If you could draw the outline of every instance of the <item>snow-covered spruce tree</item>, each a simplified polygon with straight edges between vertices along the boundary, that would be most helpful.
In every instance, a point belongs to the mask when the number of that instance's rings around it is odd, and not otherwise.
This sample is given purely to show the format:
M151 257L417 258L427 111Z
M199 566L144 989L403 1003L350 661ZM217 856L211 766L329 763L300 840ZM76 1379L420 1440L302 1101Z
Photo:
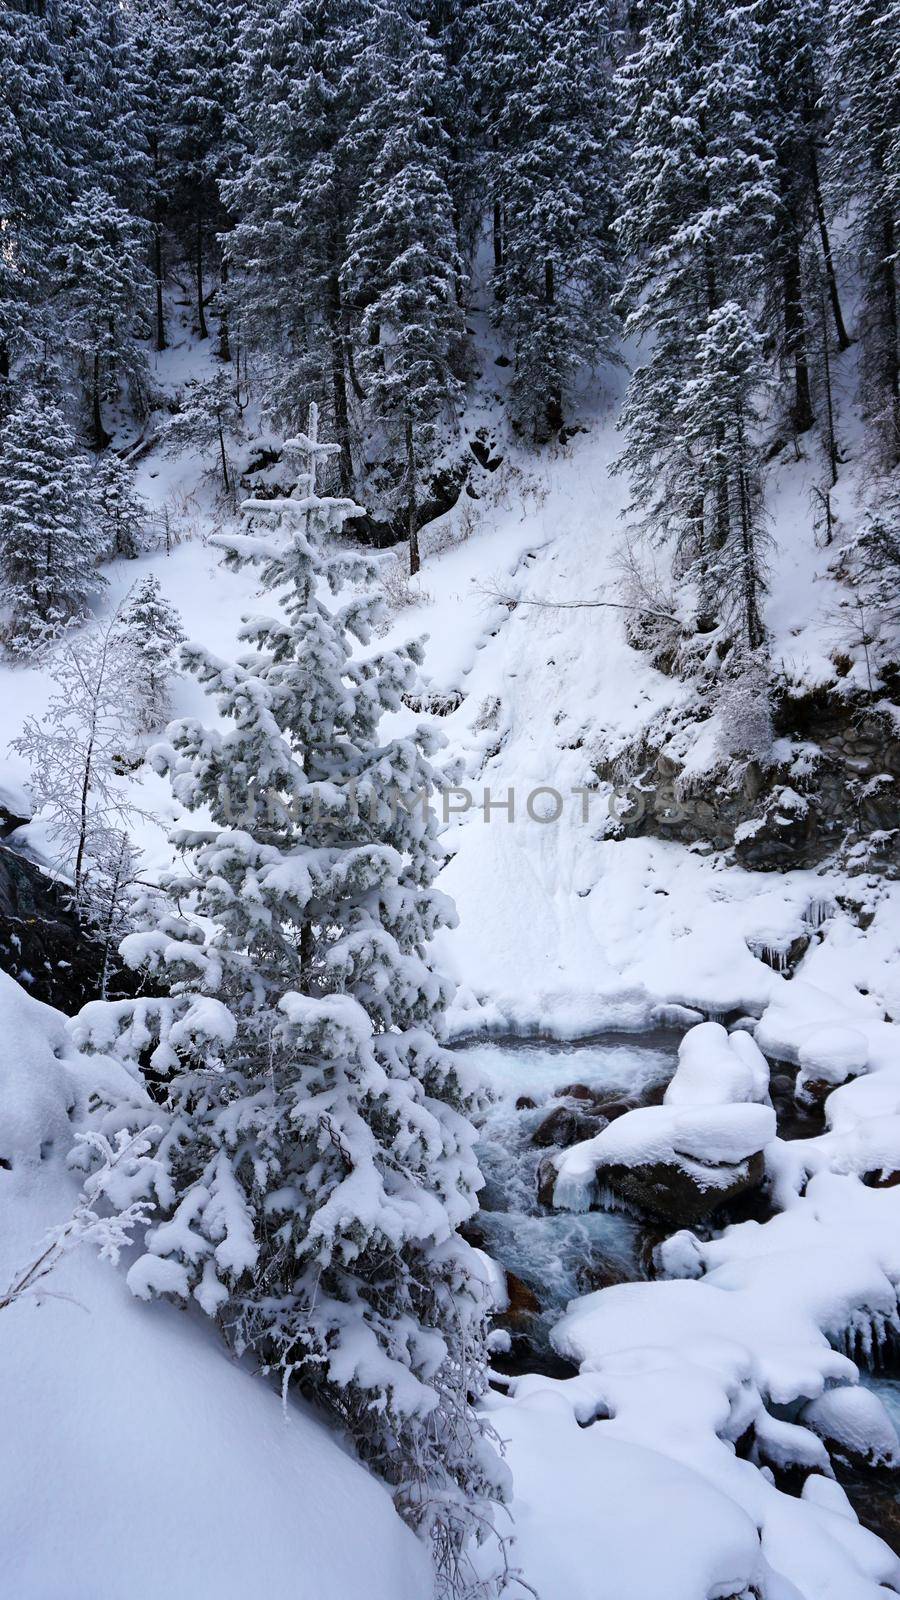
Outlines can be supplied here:
M647 353L633 375L620 417L627 444L618 465L631 478L633 518L645 534L674 544L677 567L710 566L729 540L731 517L728 480L721 476L711 497L697 487L698 453L722 462L721 439L716 432L700 447L671 424L686 387L698 374L708 319L729 300L747 307L758 297L765 274L765 249L779 209L773 152L765 137L757 19L752 7L698 4L696 0L656 0L638 51L622 67L623 135L629 140L619 230L629 269L625 289L627 333L647 339ZM698 626L706 630L716 622L715 594L708 588L702 595Z
M186 639L177 610L164 599L158 579L150 573L134 587L126 598L119 615L119 626L122 638L130 657L130 698L138 731L144 733L160 728L167 722L169 711L169 687L179 648Z
M241 18L247 7L244 0L185 0L170 9L177 100L170 109L177 174L172 209L186 259L191 263L199 338L208 336L205 278L207 256L217 251L217 240L226 230L230 219L222 198L221 181L233 174L239 152L240 130L234 114L237 83L236 66ZM220 355L228 357L228 338L220 297Z
M397 503L406 521L411 574L419 570L418 524L422 485L455 422L455 406L462 393L464 318L459 296L462 270L450 191L448 144L445 122L447 80L440 54L406 0L375 0L362 54L369 81L378 85L348 138L366 157L368 171L349 238L342 280L347 297L363 305L361 370L373 419L389 432L399 469Z
M3 636L13 653L25 655L41 647L70 620L83 617L89 598L105 585L96 565L105 552L105 539L98 523L90 485L90 467L60 409L35 394L26 394L0 432L0 604L3 614Z
M132 71L134 8L115 0L55 0L45 8L53 17L72 109L69 142L72 151L71 194L76 197L98 187L118 206L131 211L146 174L147 151L142 139Z
M493 205L495 319L512 346L515 370L513 396L516 418L539 441L561 427L579 369L611 358L619 325L612 303L618 284L617 250L612 231L619 161L613 137L615 122L608 7L593 0L544 0L522 5L519 0L483 0L471 12L468 64L482 129L485 174Z
M762 340L743 309L732 301L712 312L697 345L695 374L683 387L670 420L694 462L693 491L698 497L698 511L705 521L724 510L724 535L711 549L701 546L695 574L705 610L714 605L724 624L733 626L741 650L755 652L764 642L761 602L765 584L765 558L768 541L762 510L762 460L758 442L758 397L764 374Z
M0 7L0 156L0 312L0 418L10 406L10 376L16 361L40 344L48 295L49 246L68 193L67 135L70 121L66 87L54 30L43 8L38 9L29 0L4 0Z
M150 233L154 304L154 346L159 352L167 347L165 288L168 261L167 236L179 173L177 154L176 108L178 101L176 58L177 33L168 0L144 0L141 6L129 14L132 46L129 59L130 90L138 125L140 142L147 155L141 192L140 213L146 220Z
M883 456L890 468L900 462L900 315L898 311L898 256L900 245L900 55L896 44L900 28L900 0L837 0L830 8L830 93L838 109L829 154L828 172L831 190L848 209L852 244L864 283L866 359L862 389L865 413L880 424Z
M110 451L99 457L91 475L90 488L99 530L106 538L106 559L124 558L133 559L139 554L146 534L147 518L147 506L135 488L133 474L117 455Z
M151 1115L163 1128L126 1199L153 1197L159 1209L128 1279L136 1294L194 1297L240 1351L247 1349L335 1416L366 1461L392 1486L399 1511L431 1542L447 1594L466 1593L469 1540L487 1531L502 1472L470 1403L485 1384L485 1290L476 1255L454 1230L473 1212L479 1179L468 1117L477 1095L459 1060L439 1043L449 987L428 961L427 942L454 913L432 884L441 855L420 795L432 782L422 733L381 742L378 724L417 680L413 647L354 659L351 635L365 643L378 607L364 596L329 606L323 595L366 573L366 564L335 550L334 535L358 507L315 493L315 465L321 456L314 410L307 434L292 442L311 463L291 497L245 504L254 532L217 539L233 563L256 562L282 614L247 618L241 635L252 651L235 665L190 645L185 660L214 698L225 727L176 722L150 759L169 772L181 805L208 811L212 821L176 835L188 866L164 884L171 905L157 925L123 941L123 956L169 987L171 998L83 1012L80 1034L127 1053L155 1041L150 1067L165 1078L165 1104Z
M103 403L115 398L123 375L134 383L144 374L144 359L135 341L139 320L148 310L151 282L144 260L146 243L143 226L99 187L80 195L72 207L59 245L57 266L65 310L66 341L79 363L90 408L91 428L95 449L102 450L110 440L103 421Z
M227 259L233 269L232 292L244 336L265 359L267 409L294 428L302 423L306 399L313 394L323 397L341 451L337 464L343 493L351 492L354 476L350 396L354 379L349 310L344 304L339 274L346 254L346 237L363 173L345 136L359 109L362 79L357 66L360 15L366 12L365 0L319 0L315 3L262 9L247 15L240 39L237 116L246 141L233 178L223 182L222 191L235 224L227 242Z

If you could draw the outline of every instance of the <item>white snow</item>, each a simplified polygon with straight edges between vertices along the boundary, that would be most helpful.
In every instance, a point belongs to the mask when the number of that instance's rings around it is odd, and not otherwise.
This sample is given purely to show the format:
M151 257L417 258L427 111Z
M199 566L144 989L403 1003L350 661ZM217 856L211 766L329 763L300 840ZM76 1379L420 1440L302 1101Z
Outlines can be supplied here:
M769 1068L764 1056L752 1038L745 1032L728 1033L720 1024L709 1022L690 1029L680 1042L678 1066L664 1096L664 1105L680 1107L767 1101L769 1086Z
M628 645L620 611L555 609L551 602L617 595L616 547L625 486L608 471L618 447L610 403L588 431L538 461L512 452L478 505L464 501L423 535L423 574L379 646L425 633L428 687L451 713L398 711L397 730L424 716L445 739L444 773L459 791L446 807L444 890L456 897L460 926L439 936L440 956L460 981L451 1021L455 1033L551 1033L557 1038L740 1015L736 1032L709 1021L687 1033L664 1105L627 1113L560 1163L574 1203L586 1203L604 1161L685 1160L713 1184L711 1161L734 1163L763 1148L776 1216L707 1240L682 1231L660 1249L661 1280L609 1288L574 1301L554 1334L558 1348L583 1366L575 1379L522 1378L488 1402L515 1478L512 1557L544 1600L720 1600L754 1589L762 1600L881 1600L900 1587L898 1559L859 1525L843 1491L827 1475L826 1437L892 1460L896 1439L856 1367L898 1334L900 1187L872 1187L900 1170L900 1028L900 887L829 868L764 875L654 836L616 842L604 835L617 796L596 765L623 755L653 719L686 703L691 692ZM0 1465L0 1538L16 1600L119 1600L125 1573L130 1600L278 1594L288 1600L427 1600L431 1582L424 1553L399 1522L385 1493L299 1404L286 1413L260 1379L229 1362L199 1317L135 1299L117 1272L83 1250L63 1260L43 1295L0 1310L0 1350L8 1375ZM32 1259L48 1227L68 1217L77 1189L61 1163L95 1074L122 1072L116 1061L92 1055L88 1077L57 1016L0 985L0 1194L6 1279ZM186 542L110 568L106 610L147 572L155 572L191 638L229 659L243 612L258 609L253 573L228 574L207 540L236 532L189 466L149 457L139 485L156 506L177 505ZM832 680L838 589L808 522L813 461L773 469L774 568L767 611L774 663L804 686ZM792 1144L776 1138L764 1053L799 1068L798 1087L828 1085L825 1133ZM145 814L136 829L149 879L172 861L166 832L183 818L164 781L148 768L125 784ZM0 666L0 747L45 707L50 684L40 670ZM608 1083L601 1054L543 1058L534 1081L549 1096L569 1082ZM713 718L678 754L689 783L717 757ZM485 1045L469 1056L510 1100L519 1088L500 1053ZM27 774L13 756L0 769L0 800L21 812ZM211 717L196 683L174 684L174 714ZM770 967L801 933L813 941L793 978ZM807 1471L800 1499L778 1491L768 1467ZM168 380L195 369L195 351L166 352ZM21 837L40 854L47 844L38 820ZM645 1083L637 1054L623 1076L638 1091ZM211 1037L223 1021L211 1011L194 1020ZM485 1276L502 1296L501 1275L485 1260Z
M365 1594L376 1600L427 1600L432 1591L428 1553L402 1525L385 1490L343 1450L336 1437L300 1404L283 1405L263 1381L231 1360L206 1323L163 1304L144 1305L129 1292L122 1274L84 1246L65 1256L36 1292L0 1309L0 1360L5 1374L0 1466L0 1546L4 1553L4 1590L19 1600L149 1600L278 1595L288 1600L345 1600ZM0 974L0 1158L0 1194L4 1223L0 1248L0 1285L12 1281L41 1253L48 1229L67 1221L78 1192L64 1159L93 1084L124 1069L100 1057L80 1058L70 1043L64 1020Z

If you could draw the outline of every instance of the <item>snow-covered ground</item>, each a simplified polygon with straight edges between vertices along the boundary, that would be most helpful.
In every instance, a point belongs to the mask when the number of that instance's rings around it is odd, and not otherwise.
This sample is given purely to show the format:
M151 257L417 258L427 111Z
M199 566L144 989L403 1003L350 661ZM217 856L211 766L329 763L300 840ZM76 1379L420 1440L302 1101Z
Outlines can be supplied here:
M508 456L478 503L466 499L426 532L418 591L392 621L389 638L426 634L426 687L447 715L423 712L444 734L447 863L440 885L456 898L460 927L441 936L440 956L460 983L450 1025L456 1034L546 1034L559 1038L741 1014L764 1050L833 1085L826 1133L799 1146L774 1138L764 1090L737 1094L730 1072L711 1089L714 1121L753 1123L783 1213L710 1239L681 1234L662 1253L671 1279L604 1289L574 1302L553 1336L558 1349L583 1368L578 1378L525 1377L490 1402L515 1477L514 1558L543 1600L717 1600L753 1592L767 1600L870 1600L900 1588L900 1563L860 1526L831 1473L810 1404L857 1388L852 1354L898 1325L900 1189L865 1187L861 1175L900 1168L899 890L832 870L755 874L672 842L604 838L612 792L595 778L596 758L623 749L688 690L628 645L620 610L569 606L587 598L615 600L623 485L608 472L618 446L610 412L542 461ZM267 1388L228 1361L206 1332L169 1307L136 1305L115 1273L83 1250L59 1267L47 1295L0 1310L0 1339L10 1371L0 1477L4 1548L16 1551L15 1592L27 1597L276 1593L308 1600L426 1600L429 1586L418 1548L393 1515L386 1496L300 1408L283 1413ZM4 985L3 1124L17 1139L11 1170L0 1170L4 1204L3 1270L8 1277L32 1258L48 1225L64 1219L75 1191L62 1166L69 1099L87 1086L58 1023ZM228 656L243 612L257 606L251 577L228 574L203 536L222 523L207 486L153 455L141 467L141 488L157 506L179 499L192 539L109 569L108 609L144 571L154 570L192 637ZM809 467L782 468L773 510L792 537L778 541L770 610L774 656L812 680L828 673L836 594L808 523ZM148 876L169 859L166 831L178 813L164 784L148 772L132 780ZM38 670L0 668L0 750L47 701L48 682ZM814 930L817 936L792 979L759 958ZM763 1462L805 1464L811 1474L800 1498L778 1492ZM28 775L14 757L0 762L0 795L20 796ZM855 1401L854 1424L891 1440L882 1410ZM199 713L201 693L187 680L175 685L174 713ZM864 932L838 904L849 888L874 914ZM667 1139L685 1107L642 1112ZM758 1460L739 1458L733 1446L753 1427ZM40 852L39 822L26 835Z
M123 1275L85 1246L67 1252L34 1291L3 1305L3 1294L41 1254L48 1230L66 1224L77 1199L78 1185L65 1160L98 1073L120 1070L98 1058L80 1059L59 1014L29 998L11 979L0 973L0 1209L0 1364L5 1375L0 1450L0 1529L5 1593L36 1600L144 1600L167 1593L175 1600L288 1594L294 1600L345 1600L364 1593L376 1600L428 1600L431 1583L427 1553L397 1518L387 1493L300 1404L284 1408L264 1382L231 1361L208 1323L161 1303L148 1307L129 1294Z

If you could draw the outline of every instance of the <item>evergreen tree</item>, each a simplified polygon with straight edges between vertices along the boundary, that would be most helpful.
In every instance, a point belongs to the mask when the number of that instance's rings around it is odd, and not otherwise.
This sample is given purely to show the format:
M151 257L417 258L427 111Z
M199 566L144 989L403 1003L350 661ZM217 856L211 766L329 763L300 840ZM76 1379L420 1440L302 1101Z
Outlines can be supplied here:
M377 89L348 135L353 146L366 154L367 173L349 239L343 282L348 296L365 307L362 318L363 351L360 363L372 416L391 434L403 473L397 497L404 510L409 541L411 574L419 570L418 529L421 484L454 423L456 403L460 397L464 324L459 297L461 266L448 181L447 138L443 120L447 85L440 54L403 0L375 0L364 50L363 70Z
M172 16L172 45L175 64L177 101L173 109L173 132L178 178L175 200L186 257L192 263L198 332L201 339L207 338L205 267L208 254L218 255L218 237L228 228L229 216L223 200L223 182L234 174L240 148L238 126L235 115L238 45L242 18L246 8L243 0L181 0ZM228 356L228 332L223 321L220 325L220 354Z
M104 581L96 567L104 552L104 537L98 526L91 490L89 466L59 408L28 393L0 430L0 594L6 618L3 631L11 650L21 654L37 648L67 623L84 615L89 598L103 587Z
M550 0L524 6L519 0L484 0L474 11L469 66L482 121L487 183L493 202L495 319L514 347L515 359L514 403L516 414L538 440L560 429L579 368L612 358L618 326L611 304L618 285L617 255L612 230L616 204L618 161L615 146L609 9L585 0L572 5Z
M767 0L760 14L759 48L764 85L764 130L775 154L779 208L768 254L767 314L770 324L781 325L777 351L792 384L791 420L797 432L804 432L813 424L813 372L820 296L827 291L838 349L845 350L849 344L840 299L820 172L822 156L833 114L823 86L827 72L826 7L822 0L794 0L790 6Z
M140 207L150 232L154 303L154 343L159 352L167 347L165 292L167 269L167 228L175 202L179 173L177 158L178 140L176 117L178 94L176 67L176 37L169 0L143 0L142 7L130 16L132 44L129 60L132 99L140 126L140 139L147 153Z
M672 426L672 417L691 383L707 384L708 336L719 309L732 301L745 308L758 298L765 279L766 252L779 207L773 153L763 133L763 87L758 58L758 27L753 7L719 8L694 0L673 0L654 9L638 52L622 67L623 133L630 139L619 230L630 267L626 281L627 333L647 339L648 352L632 378L620 418L628 440L618 466L629 473L633 491L632 509L645 533L674 541L682 568L712 569L731 535L732 512L722 417L703 407L714 432L702 443ZM719 474L714 493L702 492L697 481L698 455L713 462ZM711 627L715 610L715 590L705 585L698 625Z
M897 259L900 248L900 72L900 5L897 0L885 5L872 0L836 0L831 9L831 93L838 110L831 143L829 174L831 188L847 208L852 239L865 287L867 357L862 399L868 417L879 420L887 463L893 467L900 459L900 319L898 315Z
M116 204L128 210L133 204L144 180L147 152L141 137L140 121L133 93L131 65L132 42L129 10L118 0L54 0L46 9L53 14L70 104L69 148L71 152L70 197L73 202L83 190L101 187Z
M346 238L362 176L345 137L358 105L359 75L352 70L358 50L358 19L365 0L294 0L288 7L266 8L248 18L241 35L237 117L245 136L245 149L233 179L222 182L223 194L236 222L228 241L228 259L235 273L233 296L244 333L266 360L268 408L292 427L300 423L310 394L323 397L341 449L338 459L342 490L347 493L355 481L349 395L354 376L348 310L343 301L340 276L346 253Z
M145 540L147 520L147 506L135 489L132 471L112 452L107 452L97 460L92 473L90 487L99 530L106 538L105 559L125 558L133 560L139 553Z
M475 1255L454 1230L475 1209L478 1180L469 1115L476 1095L459 1060L439 1043L449 988L428 961L427 942L453 911L431 885L440 860L434 821L420 802L432 779L420 734L382 742L378 724L416 681L415 648L353 658L352 636L366 642L378 608L364 595L329 607L321 590L336 594L365 568L334 549L334 535L357 507L316 493L316 465L328 448L317 445L314 410L307 434L291 442L308 464L292 497L246 503L254 533L218 538L234 563L257 562L264 587L281 598L281 615L247 618L242 635L251 652L234 665L190 645L184 660L215 699L224 724L210 730L192 719L170 727L171 748L156 747L182 805L212 818L178 835L189 866L166 881L171 906L158 925L123 942L124 957L170 985L172 1000L131 1003L84 1019L107 1039L118 1023L125 1054L156 1032L151 1066L167 1080L150 1157L134 1167L135 1183L159 1208L128 1278L134 1293L195 1298L241 1351L247 1349L333 1413L367 1461L392 1485L399 1510L432 1544L449 1592L461 1593L469 1538L485 1529L500 1470L469 1401L485 1384L484 1286Z
M56 34L44 9L35 7L30 0L5 0L0 7L0 167L0 418L10 405L9 382L14 361L39 347L45 326L44 312L49 292L48 267L49 250L67 199L70 108Z
M713 601L725 622L737 618L739 643L748 654L758 650L765 638L760 605L764 588L766 537L762 514L762 464L756 437L760 419L755 405L763 377L762 341L743 309L734 302L727 302L711 314L696 349L696 375L683 387L671 420L693 458L694 492L702 501L700 513L707 518L707 505L720 512L724 485L725 537L709 552L702 549L697 574L704 610L710 611Z
M103 403L115 398L123 374L133 381L142 376L144 361L134 342L136 327L149 299L149 278L144 259L145 234L136 219L116 204L104 190L94 188L81 195L72 207L58 250L60 282L65 305L67 343L79 360L89 400L94 447L101 451L110 440L103 421Z
M157 578L150 573L127 596L119 617L121 634L130 654L132 685L131 697L136 710L135 720L139 732L149 732L164 725L168 718L170 680L176 663L178 647L186 640L178 613L164 598Z

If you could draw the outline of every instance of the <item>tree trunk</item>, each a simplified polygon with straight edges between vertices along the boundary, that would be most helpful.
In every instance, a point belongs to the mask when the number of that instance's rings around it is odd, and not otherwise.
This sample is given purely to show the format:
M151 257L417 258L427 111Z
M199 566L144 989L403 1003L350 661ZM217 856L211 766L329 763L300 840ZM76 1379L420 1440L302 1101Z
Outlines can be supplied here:
M729 530L728 484L721 464L724 450L724 424L720 421L715 424L714 439L716 460L715 493L715 512L713 529L709 541L709 548L713 551L721 550L727 542ZM718 288L715 261L708 245L704 248L703 261L703 276L707 307L707 320L718 307Z
M894 260L896 249L896 241L893 217L887 212L883 224L883 276L887 334L887 344L885 354L885 382L891 401L890 440L893 464L900 460L900 341L898 337L898 304Z
M224 362L230 361L231 357L228 322L227 309L225 298L228 280L228 268L227 261L223 256L221 267L221 280L222 298L219 322L219 333L217 355Z
M100 1000L106 1000L108 996L109 979L112 949L115 930L116 913L123 884L123 875L126 845L123 838L117 857L114 870L109 886L109 902L103 930L103 952L100 985Z
M310 980L315 952L315 939L313 926L310 921L305 921L301 924L300 933L300 944L301 992L310 993Z
M205 313L203 290L203 222L202 209L198 206L196 217L195 244L195 269L198 315L198 330L200 339L206 339L208 335Z
M335 264L329 275L329 317L332 381L336 436L340 447L340 479L342 494L352 495L354 476L351 447L349 409L346 379L342 305L338 269Z
M104 450L109 441L109 436L103 427L100 384L100 356L96 351L93 362L92 383L92 421L95 447L98 453Z
M153 186L154 190L152 226L153 232L153 264L155 288L155 343L157 351L162 351L167 347L164 311L164 289L162 208L159 189L159 143L158 136L155 132L150 135L150 150L153 172Z
M825 308L824 298L820 298L820 315L822 346L822 362L826 404L827 442L832 487L838 483L838 468L839 454L835 431L827 316Z
M551 382L548 387L548 394L546 406L546 421L550 433L559 433L563 427L564 423L561 388L558 383ZM547 256L544 265L544 301L547 308L555 304L555 269L553 260ZM536 426L536 437L540 437Z
M351 383L356 399L361 402L367 398L365 389L360 381L356 370L352 339L345 328L344 336L345 356Z
M231 487L228 472L228 463L223 430L221 422L217 419L218 438L220 450L220 461L223 478L223 484L226 495L229 493Z
M80 922L82 907L83 870L88 831L88 805L91 787L93 747L93 736L89 742L85 758L80 798L79 832L74 874L75 890L75 911L76 917Z
M810 170L816 214L830 301L834 318L839 352L843 352L849 347L850 341L843 318L826 219L818 165L818 159L815 141L810 139L809 148Z
M692 504L689 519L694 528L694 550L689 553L697 557L699 570L698 585L699 601L696 625L698 633L710 633L716 625L717 609L717 596L715 576L709 556L714 547L714 542L707 536L705 496L701 491Z
M783 312L786 354L793 365L794 381L793 421L797 433L805 433L813 426L813 420L802 296L802 289L799 241L789 220L785 238L782 265L783 297Z
M495 273L499 274L502 270L504 263L504 258L502 224L502 208L499 200L495 198L492 208L492 235L494 266Z
M744 437L743 420L739 414L737 421L738 469L738 484L741 531L742 561L741 583L745 625L748 643L751 650L757 649L763 642L765 636L759 609L759 581L749 488L744 457Z
M409 548L409 566L410 576L416 575L420 569L420 560L417 521L416 468L415 445L412 419L408 415L405 424L407 468L407 517Z
M164 351L167 347L164 312L163 281L162 230L157 208L153 226L153 241L155 296L155 321L156 325L155 344L157 351Z

